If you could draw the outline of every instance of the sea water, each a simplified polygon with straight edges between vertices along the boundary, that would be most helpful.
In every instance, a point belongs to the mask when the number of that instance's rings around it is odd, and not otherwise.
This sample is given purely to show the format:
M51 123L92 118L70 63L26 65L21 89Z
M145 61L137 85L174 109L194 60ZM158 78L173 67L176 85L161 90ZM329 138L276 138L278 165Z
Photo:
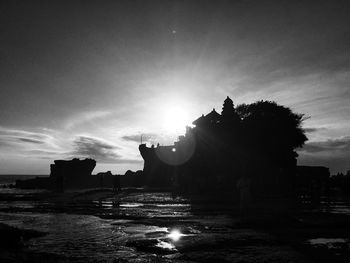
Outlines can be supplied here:
M64 256L75 261L87 262L104 261L111 262L115 259L124 259L128 261L148 261L154 259L154 254L137 251L134 247L128 246L127 242L153 236L163 238L169 235L172 224L167 222L173 218L174 222L179 219L193 221L190 202L183 198L175 198L169 193L145 193L126 196L117 209L111 200L95 200L83 204L84 208L80 211L82 204L76 203L68 204L73 212L67 213L58 212L54 209L57 204L47 201L5 200L0 200L0 221L13 226L26 229L32 229L46 233L43 237L30 239L26 245L33 251L53 253ZM312 212L323 212L350 215L350 206L347 200L339 199L331 202L323 202ZM46 190L28 190L0 188L0 193L15 196L24 196ZM3 175L2 183L13 183L16 178ZM310 245L316 246L325 239L309 239ZM192 229L192 233L201 233L194 225ZM154 225L142 221L152 221L155 217ZM10 208L13 212L3 212ZM335 240L327 240L329 245ZM164 246L162 239L158 245ZM91 212L85 215L86 210ZM40 207L40 212L36 209ZM104 216L95 216L99 214Z

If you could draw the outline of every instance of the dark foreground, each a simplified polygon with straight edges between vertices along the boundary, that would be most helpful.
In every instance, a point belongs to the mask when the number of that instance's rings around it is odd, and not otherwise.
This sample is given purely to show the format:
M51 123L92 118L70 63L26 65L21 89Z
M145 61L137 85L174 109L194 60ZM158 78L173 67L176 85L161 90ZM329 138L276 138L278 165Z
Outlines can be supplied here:
M301 210L280 214L265 210L261 210L242 217L235 205L230 202L218 199L210 202L196 196L190 200L181 196L174 196L168 192L152 192L139 189L127 190L117 197L108 189L102 190L74 191L62 194L56 194L47 192L33 193L0 193L0 239L0 262L216 262L350 262L349 244L350 230L350 221L346 210L338 211L324 208Z

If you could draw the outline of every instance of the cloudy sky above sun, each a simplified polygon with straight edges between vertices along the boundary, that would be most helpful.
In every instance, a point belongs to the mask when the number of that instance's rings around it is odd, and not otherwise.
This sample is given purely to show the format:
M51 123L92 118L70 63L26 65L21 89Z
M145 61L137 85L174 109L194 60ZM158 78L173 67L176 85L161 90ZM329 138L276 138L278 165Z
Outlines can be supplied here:
M304 123L309 140L305 147L299 151L299 164L326 165L334 172L350 170L350 17L350 5L344 1L173 1L0 1L0 173L27 174L49 174L49 165L54 159L91 156L99 162L94 172L110 170L114 173L123 173L128 169L142 169L143 162L137 150L141 134L151 143L170 143L185 130L179 128L215 108L220 112L224 98L229 95L236 104L253 102L260 99L273 100L309 117ZM170 117L177 118L178 127L174 127L166 120Z

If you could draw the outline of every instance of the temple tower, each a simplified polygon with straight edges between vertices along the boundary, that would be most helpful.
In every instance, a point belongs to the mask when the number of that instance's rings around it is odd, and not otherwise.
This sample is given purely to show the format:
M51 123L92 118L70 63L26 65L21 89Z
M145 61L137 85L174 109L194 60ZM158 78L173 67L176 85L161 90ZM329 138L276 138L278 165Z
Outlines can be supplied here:
M222 119L224 123L230 122L236 122L240 120L240 119L237 113L236 113L232 99L230 99L227 95L227 97L224 102L221 115L222 115Z

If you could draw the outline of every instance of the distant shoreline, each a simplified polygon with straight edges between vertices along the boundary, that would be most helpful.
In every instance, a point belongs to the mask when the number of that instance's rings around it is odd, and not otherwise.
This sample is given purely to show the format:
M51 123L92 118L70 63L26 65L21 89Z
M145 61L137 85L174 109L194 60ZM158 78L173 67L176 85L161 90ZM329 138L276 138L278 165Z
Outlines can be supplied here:
M15 184L16 180L22 180L39 177L49 177L49 175L45 175L29 174L0 174L0 187L5 186L12 184Z

